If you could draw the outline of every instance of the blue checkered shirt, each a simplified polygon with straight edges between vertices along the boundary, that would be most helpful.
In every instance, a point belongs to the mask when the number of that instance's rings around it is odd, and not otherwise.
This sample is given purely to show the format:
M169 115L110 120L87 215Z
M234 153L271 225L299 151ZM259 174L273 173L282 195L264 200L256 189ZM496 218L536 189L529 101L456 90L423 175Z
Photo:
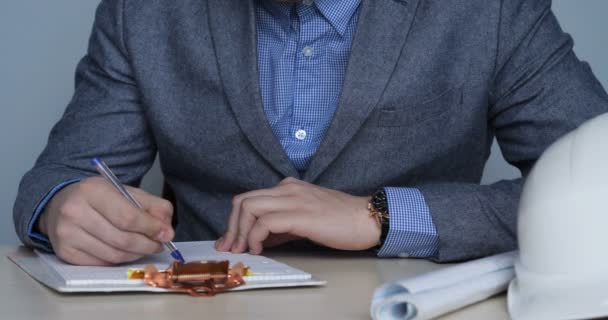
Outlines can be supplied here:
M305 0L297 5L280 4L265 0L258 0L256 6L259 76L265 113L272 129L295 167L301 171L305 171L323 139L335 111L343 84L350 50L358 18L360 0ZM428 206L419 190L411 188L400 188L386 187L390 217L390 224L388 236L378 255L382 257L398 256L427 257L437 254L438 236L432 221ZM78 181L72 179L57 186L47 194L36 209L29 226L29 236L40 241L48 241L47 237L34 231L35 222L52 197L65 186Z
M267 0L258 0L256 10L259 78L266 116L274 133L294 165L299 171L305 171L318 148L329 126L337 106L345 76L349 54L358 19L361 0L304 0L298 5L280 4ZM417 189L386 187L390 217L389 233L384 244L377 254L382 257L396 256L427 257L437 254L438 236L427 205L422 194Z

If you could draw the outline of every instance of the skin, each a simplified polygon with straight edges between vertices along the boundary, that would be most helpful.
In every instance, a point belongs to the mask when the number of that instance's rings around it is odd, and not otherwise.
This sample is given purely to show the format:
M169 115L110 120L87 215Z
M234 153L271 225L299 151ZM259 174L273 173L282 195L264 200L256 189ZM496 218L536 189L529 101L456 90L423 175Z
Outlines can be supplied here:
M48 236L56 254L66 262L78 265L90 265L99 266L112 265L136 260L146 255L157 253L163 250L161 242L171 241L175 233L171 225L173 208L170 202L147 193L139 189L126 187L143 206L146 212L142 212L130 203L106 181L100 177L92 177L66 187L54 196L39 219L38 226L40 231Z
M293 178L287 178L273 188L257 190L239 195L234 198L227 232L216 243L216 248L221 251L231 251L235 253L249 252L253 254L260 254L264 248L296 239L304 238L325 246L342 250L365 250L378 245L381 229L374 217L370 217L367 207L370 197L359 197L307 183Z

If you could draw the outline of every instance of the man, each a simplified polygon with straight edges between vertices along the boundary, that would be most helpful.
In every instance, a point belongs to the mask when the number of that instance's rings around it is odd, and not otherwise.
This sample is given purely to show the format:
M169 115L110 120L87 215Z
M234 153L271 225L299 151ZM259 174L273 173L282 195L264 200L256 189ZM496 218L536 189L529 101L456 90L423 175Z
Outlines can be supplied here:
M547 0L315 0L293 1L264 0L104 0L99 7L88 53L78 66L75 96L33 169L24 176L14 210L15 227L25 245L54 251L65 261L76 264L104 265L130 261L161 250L161 241L218 239L217 249L259 253L266 247L301 238L341 250L377 250L379 256L420 257L442 262L468 259L514 249L517 206L523 178L480 187L479 182L494 136L498 139L505 158L526 176L547 145L588 119L608 111L608 97L588 67L574 56L571 39L561 31ZM167 183L175 193L175 205L132 187L148 214L140 213L98 176L88 161L101 156L125 184L136 187L158 153ZM171 223L174 210L178 221L175 231Z

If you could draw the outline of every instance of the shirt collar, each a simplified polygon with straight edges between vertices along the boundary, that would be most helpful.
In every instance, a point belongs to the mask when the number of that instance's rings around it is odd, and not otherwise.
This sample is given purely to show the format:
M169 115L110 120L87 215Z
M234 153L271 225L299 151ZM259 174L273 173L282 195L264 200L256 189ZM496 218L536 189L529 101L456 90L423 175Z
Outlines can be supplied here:
M342 36L344 35L351 19L356 12L362 0L314 0L314 3L319 11L338 33ZM289 17L291 5L277 3L271 0L260 0L261 4L273 15L282 18Z
M315 0L315 4L321 13L342 37L345 33L351 19L356 12L362 0Z

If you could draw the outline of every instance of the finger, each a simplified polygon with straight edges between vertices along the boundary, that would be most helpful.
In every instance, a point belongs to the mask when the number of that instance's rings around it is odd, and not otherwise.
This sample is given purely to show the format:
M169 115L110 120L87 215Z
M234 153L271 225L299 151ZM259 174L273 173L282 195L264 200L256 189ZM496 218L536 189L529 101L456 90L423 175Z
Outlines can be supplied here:
M266 248L275 247L292 241L299 240L302 238L300 237L288 234L270 234L267 239L263 241L263 247Z
M128 191L132 193L133 195L140 203L149 214L155 217L168 224L171 224L174 211L173 206L171 202L140 189L127 186Z
M138 255L147 255L161 252L163 249L161 242L151 240L145 236L138 233L126 232L117 228L99 213L90 208L83 208L83 214L86 218L75 222L84 230L96 238L110 246L117 249Z
M306 182L293 177L288 177L284 179L279 183L279 186L281 186L289 184L307 184Z
M247 238L250 231L256 220L260 217L266 214L276 212L294 212L299 206L297 197L283 197L261 196L247 198L242 201L238 229L237 240L231 251L237 253L243 253L247 248Z
M224 235L222 240L218 245L218 251L229 251L235 244L237 237L240 217L241 205L244 200L252 197L263 196L280 196L285 194L285 190L276 187L269 189L261 189L252 191L238 195L233 198L231 212L229 217L228 228Z
M142 257L142 255L138 255L114 248L108 245L86 232L82 232L77 243L70 244L73 248L78 249L96 258L111 264L119 264L136 260Z
M73 248L65 249L61 255L57 251L57 254L63 261L73 265L86 266L111 266L112 264L97 258L81 250Z
M222 237L218 240L216 249L219 251L229 251L231 248L235 238L238 231L238 216L240 209L240 198L237 196L235 196L232 201L232 206L231 211L229 217L228 226L226 231Z
M89 198L90 205L94 209L120 230L128 232L134 232L142 234L153 240L164 242L170 241L175 233L170 225L151 215L137 208L121 195L118 191L112 189L110 190L101 190Z
M221 237L217 239L214 244L214 248L219 251L221 251L220 248L223 248L222 243L224 239L225 238Z
M270 213L258 219L252 228L248 236L248 244L251 254L260 254L263 250L263 242L268 238L270 234L290 234L294 236L303 236L299 234L298 235L295 226L298 222L299 216L301 216L297 214L281 213Z

